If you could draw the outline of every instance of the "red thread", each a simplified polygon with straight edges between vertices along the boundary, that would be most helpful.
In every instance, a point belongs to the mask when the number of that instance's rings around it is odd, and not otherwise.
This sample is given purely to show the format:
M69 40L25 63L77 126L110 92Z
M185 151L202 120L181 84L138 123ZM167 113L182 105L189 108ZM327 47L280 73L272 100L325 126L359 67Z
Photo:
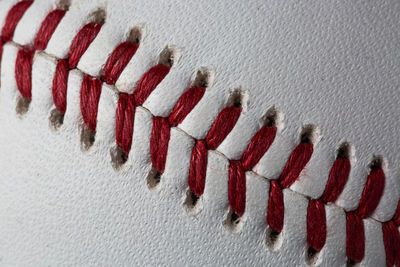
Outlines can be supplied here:
M151 93L165 77L168 73L170 71L170 67L162 64L159 64L154 66L142 76L135 91L134 92L135 102L137 106L141 106L145 101L147 98Z
M18 52L15 64L15 77L17 86L19 91L22 96L30 100L32 99L31 90L32 84L31 80L32 76L32 64L34 53L34 51L21 48Z
M262 156L266 153L273 142L276 136L277 128L273 126L264 126L257 132L251 140L246 150L242 155L241 159L243 166L246 171L250 170L258 163Z
M137 50L139 45L133 42L126 41L122 43L117 46L109 57L105 65L103 73L102 78L106 83L111 85L115 83L119 77L123 70Z
M354 212L348 212L346 215L346 253L347 257L356 263L361 262L364 256L365 246L365 241L364 224L362 219L358 213Z
M302 171L311 158L313 151L313 143L300 143L294 150L290 156L279 178L279 181L282 187L285 188L289 187L292 184L298 179Z
M65 59L59 59L58 62L53 80L52 85L52 92L53 102L55 106L60 112L60 113L65 114L66 110L66 100L67 86L69 71L68 65L68 61Z
M320 200L310 199L307 211L307 239L308 245L316 251L319 252L323 247L325 245L327 233L326 219L325 204Z
M153 167L157 169L160 173L164 173L166 159L168 150L168 146L170 137L170 126L167 118L161 117L153 117L153 122L151 138L150 142L150 146L151 158Z
M85 75L82 82L80 96L80 104L82 116L84 122L91 131L96 132L98 105L100 97L102 84L100 80L89 75Z
M34 41L34 46L35 50L44 50L46 47L53 33L61 20L64 16L66 12L65 10L64 10L57 9L50 12L43 21L37 34Z
M345 158L337 158L334 163L331 169L329 177L323 194L320 198L326 203L335 202L343 190L348 179L351 167L350 160Z
M367 181L365 185L357 211L361 216L364 219L370 216L374 211L378 205L384 190L385 182L385 174L381 168L373 168L368 176Z
M94 23L90 23L88 24L87 24L83 27L81 29L74 38L69 49L69 65L71 69L77 68L76 67L81 57L95 38L100 30L103 24Z
M184 119L191 111L197 104L203 96L205 92L206 88L202 87L193 86L184 93L182 95L174 107L168 119L171 126L172 127L176 126L181 123Z
M25 12L30 6L33 2L32 0L24 0L26 1L21 1L16 4L11 8L7 14L4 25L1 32L2 38L4 42L7 42L12 40L15 29L18 23L24 14Z
M271 180L270 185L270 189L268 202L267 215L267 220L269 227L279 233L281 232L283 228L284 216L284 204L283 193L278 181L274 180Z
M384 245L385 249L386 259L387 266L394 266L396 263L396 266L400 266L400 235L396 225L393 221L390 221L382 223L382 228Z
M117 107L116 116L116 126L115 130L116 134L116 141L117 145L121 148L126 155L128 155L131 148L133 131L135 110L134 99L133 94L120 93Z
M239 161L230 161L229 177L228 186L228 197L231 208L240 218L244 213L245 209L246 197L246 178L245 171L241 162Z
M222 142L234 127L241 113L242 108L231 106L227 106L221 111L213 123L207 135L206 140L207 145L210 150L215 150Z
M189 173L189 177L188 182L190 190L198 197L199 197L203 194L205 185L206 175L208 156L208 152L206 144L204 140L196 140L195 146L192 151L191 158Z

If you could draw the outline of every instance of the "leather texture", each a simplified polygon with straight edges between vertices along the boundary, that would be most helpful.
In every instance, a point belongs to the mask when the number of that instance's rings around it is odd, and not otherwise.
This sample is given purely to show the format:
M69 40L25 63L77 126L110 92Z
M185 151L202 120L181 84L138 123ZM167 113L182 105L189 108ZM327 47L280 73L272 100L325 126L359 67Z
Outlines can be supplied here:
M4 45L1 66L0 114L0 266L83 266L182 265L305 266L307 199L321 197L339 146L344 141L351 142L355 148L350 179L336 204L326 206L328 234L326 245L320 253L317 266L344 266L346 262L346 223L345 212L356 209L374 155L381 155L387 160L385 193L372 217L365 220L366 242L365 256L362 266L385 266L385 256L380 221L390 220L394 213L400 196L399 165L400 94L399 21L400 2L396 1L261 1L157 1L73 0L69 10L55 31L45 51L36 53L32 70L32 101L27 114L22 117L14 112L18 93L14 75L14 64L19 45L31 44L41 22L57 2L44 0L34 2L24 15L16 29L13 43ZM228 159L238 159L261 124L263 116L274 104L284 113L284 124L271 147L251 173L247 173L247 194L245 219L241 233L233 234L223 226L228 212ZM234 129L216 151L209 151L206 187L202 201L203 209L198 215L188 215L183 206L186 195L189 164L194 138L203 138L220 110L225 106L230 90L240 88L248 92L248 102ZM132 93L140 76L157 63L161 51L167 46L175 46L182 56L136 114L132 147L127 164L119 171L112 169L110 151L115 145L115 112L119 91ZM134 26L143 30L143 39L138 50L122 73L115 86L103 85L99 106L96 139L93 147L87 153L80 150L80 129L82 122L79 105L79 94L83 73L99 76L108 56L119 43L123 41ZM158 192L148 190L146 178L151 166L149 144L153 115L166 117L182 93L191 85L199 67L207 67L215 73L215 79L200 102L178 128L172 129L165 171ZM296 183L284 191L285 219L281 248L273 252L266 247L266 215L269 185L268 180L277 178L291 152L298 143L302 126L311 123L320 129L322 136L306 169ZM51 85L57 58L65 58L72 39L83 25L90 21L90 14L100 8L106 11L106 21L100 32L81 59L76 70L71 71L68 82L67 109L63 125L57 133L49 128L49 116L52 109ZM0 27L4 22L5 16L16 0L0 0Z

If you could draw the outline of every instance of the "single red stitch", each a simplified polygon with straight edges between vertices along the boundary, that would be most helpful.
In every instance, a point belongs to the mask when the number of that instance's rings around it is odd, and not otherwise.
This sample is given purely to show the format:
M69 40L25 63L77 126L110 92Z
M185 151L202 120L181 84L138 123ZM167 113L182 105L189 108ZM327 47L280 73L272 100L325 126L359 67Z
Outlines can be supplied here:
M170 136L170 126L167 118L154 116L153 119L153 123L151 136L150 145L151 158L153 167L157 169L160 173L164 172Z
M368 176L367 181L365 185L357 211L361 216L364 219L370 216L374 211L378 205L384 190L385 182L385 174L381 168L373 168Z
M325 207L324 203L320 200L316 199L310 199L307 211L307 241L309 246L319 253L325 244L327 235L326 216Z
M274 140L276 135L277 129L275 126L264 126L257 132L251 140L246 150L241 157L241 161L245 170L248 171L252 169L259 161L263 155L267 152Z
M21 95L31 101L32 97L31 93L32 81L32 63L34 54L34 50L24 49L26 48L21 48L18 52L17 57L15 63L15 78L18 89Z
M384 245L385 249L386 259L387 266L395 266L393 265L399 266L400 261L399 256L400 258L400 235L396 225L393 221L390 221L382 223L382 228Z
M284 218L284 205L283 192L277 180L271 180L270 183L270 188L268 201L267 216L267 222L270 227L270 228L279 233L281 232L283 228Z
M305 167L309 161L312 155L313 151L313 143L300 143L294 150L290 156L279 178L279 181L282 187L283 188L287 188L296 181L299 177L302 171Z
M134 92L135 102L137 106L141 106L145 101L147 98L151 93L165 77L169 72L170 71L170 67L162 64L158 64L154 66L144 74L138 83L138 85Z
M33 2L32 0L25 0L17 3L8 11L3 28L1 33L3 41L7 42L12 40L15 29L20 20L26 11L30 6Z
M77 68L76 67L81 57L95 38L100 30L103 24L95 23L90 23L83 26L74 38L69 49L69 65L71 69Z
M181 123L185 118L197 104L203 96L205 92L206 88L204 87L200 87L194 86L190 88L184 93L183 93L174 107L168 119L171 126L172 127L174 127Z
M102 84L101 80L100 80L89 75L85 75L82 82L80 96L80 103L82 118L87 127L94 132L96 132L98 105L100 97Z
M343 190L347 182L351 168L351 164L349 159L345 158L337 158L334 163L331 169L327 183L323 194L320 198L326 203L335 202Z
M364 257L365 249L365 240L364 225L363 221L361 217L358 213L354 212L347 212L346 215L346 254L348 258L356 263L361 262Z
M109 57L106 63L104 68L102 77L103 81L108 84L112 85L116 82L123 70L135 53L139 46L139 45L133 42L126 41L122 43L117 46Z
M231 131L235 125L241 113L242 108L231 106L227 106L221 111L213 123L207 135L206 140L207 145L209 150L215 150L222 142Z
M43 21L37 34L34 41L34 49L37 50L43 50L46 48L49 41L53 33L61 20L64 16L66 12L65 10L57 9L50 12Z
M53 102L55 106L60 112L60 113L65 114L66 110L66 103L67 85L69 72L68 61L65 59L59 59L58 62L53 80L52 85L52 92Z
M115 128L116 136L116 141L117 145L121 148L126 155L128 155L131 148L133 132L134 121L135 111L134 98L133 94L121 93L119 95L119 99L116 112L116 124Z
M203 194L205 185L207 166L208 157L208 153L207 146L204 140L196 140L195 146L192 151L190 165L188 182L190 190L198 197L199 197Z
M245 171L241 162L232 160L230 163L229 175L228 186L228 198L231 208L239 217L243 216L245 210L246 196L246 178Z

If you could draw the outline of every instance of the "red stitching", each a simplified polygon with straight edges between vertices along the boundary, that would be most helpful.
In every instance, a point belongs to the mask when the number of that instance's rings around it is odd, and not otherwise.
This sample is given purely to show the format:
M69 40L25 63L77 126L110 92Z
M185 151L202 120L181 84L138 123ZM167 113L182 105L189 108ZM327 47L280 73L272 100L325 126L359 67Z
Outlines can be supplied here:
M75 69L80 59L83 54L87 49L91 43L95 38L100 30L103 24L97 23L91 22L93 23L86 24L78 33L73 40L70 47L69 52L69 63L70 69Z
M2 39L4 42L8 42L12 40L15 29L18 23L24 14L25 12L30 6L33 2L33 0L24 0L26 1L21 1L16 4L11 8L7 14L4 25L2 29L1 36L2 34Z
M134 113L136 107L144 103L144 102L150 94L165 77L168 73L171 67L160 64L158 64L146 72L139 81L138 85L133 94L128 96L124 93L120 93L120 98L116 113L116 142L126 155L128 155L131 147L133 132ZM161 136L153 137L157 132L153 125L152 135L153 142L159 141ZM162 145L161 153L167 153L162 149L167 149L169 143ZM152 159L158 157L153 154ZM160 162L160 166L166 164ZM128 102L125 101L126 97L128 97ZM168 132L168 141L169 139L169 130ZM153 144L153 150L155 149ZM164 138L161 140L165 141ZM158 146L156 150L158 151ZM163 171L164 166L162 168Z
M192 150L190 165L189 171L188 184L191 191L199 198L204 192L207 166L208 162L208 152L206 142L203 140L196 140L195 144Z
M351 164L349 159L343 158L337 158L333 164L329 176L324 192L321 198L325 203L335 202L343 190L347 182L351 168Z
M242 108L227 106L220 112L211 127L204 141L196 140L196 144L192 150L192 153L190 165L188 182L190 190L198 197L202 195L204 191L206 177L207 157L208 157L207 150L215 150L225 138L233 128L239 118ZM228 182L228 185L235 185L237 182ZM231 203L232 208L236 207L236 203ZM234 187L228 191L237 191ZM236 179L230 177L229 180ZM243 193L238 192L238 196ZM242 204L238 206L245 205ZM241 213L243 212L237 210Z
M44 50L47 46L48 42L50 39L56 28L64 16L66 12L65 10L57 9L52 11L46 16L46 17L42 23L34 41L34 46L35 50Z
M235 107L231 106L227 106L221 111L215 120L210 129L207 135L206 140L207 145L209 150L215 150L222 142L230 132L233 128L238 120L242 110L242 108Z
M175 105L168 118L156 117L153 118L153 124L150 145L152 164L155 169L162 174L164 171L166 160L167 154L170 135L170 127L177 126L190 112L197 104L205 93L206 88L202 87L193 86L186 91L179 99ZM203 167L207 165L202 165Z
M313 152L313 144L309 143L300 143L294 150L291 154L280 176L277 181L273 180L270 185L270 190L268 204L267 217L267 221L270 227L274 230L279 233L282 231L284 220L284 207L283 194L282 189L289 187L293 183L299 178L300 174L310 159Z
M364 256L365 245L365 241L364 224L361 216L355 212L348 212L346 215L346 254L349 259L354 262L361 262Z
M359 262L363 259L365 251L365 237L363 220L371 215L379 204L385 184L385 175L381 167L374 167L368 176L357 211L346 212L346 253L351 262ZM199 197L203 194L206 177L208 150L216 150L236 124L242 110L238 107L228 106L220 112L209 131L205 140L196 140L192 153L188 181L190 190ZM273 126L264 126L254 136L239 161L230 160L228 197L231 208L238 216L242 216L245 210L246 190L246 181L245 172L251 170L268 150L274 140L277 129ZM334 202L343 190L349 176L351 165L349 159L338 157L333 164L324 192L320 199L310 199L307 214L307 243L318 252L324 246L326 238L326 217L324 203ZM169 72L171 67L159 64L150 69L140 80L134 94L120 93L116 114L116 142L127 155L131 147L135 107L142 105L151 93ZM288 187L296 181L312 156L313 144L303 141L294 150L288 160L278 180L271 180L268 203L267 224L278 233L282 231L284 220L284 206L283 189ZM160 173L164 171L171 127L178 126L204 95L205 87L194 87L186 91L180 98L168 118L153 117L153 127L150 145L152 164ZM80 30L71 43L68 59L59 59L53 81L52 92L55 106L63 115L66 110L66 96L68 71L76 67L81 57L101 29L102 24L89 23ZM96 130L98 104L101 92L102 83L100 79L85 74L82 82L81 95L81 109L83 121L92 131ZM117 46L106 62L102 78L107 84L114 84L138 48L137 43L123 42ZM390 221L382 223L383 238L388 266L400 265L400 235L398 229L400 222L400 200L396 212ZM31 75L34 50L24 46L18 51L15 67L15 77L18 89L23 97L31 100ZM1 61L3 43L11 41L17 24L33 1L25 0L17 3L8 12L1 32L0 47L0 59ZM57 9L49 13L42 23L35 39L34 46L35 50L44 50L47 44L66 11Z
M169 72L170 71L170 67L162 64L154 65L151 69L146 72L140 80L137 87L134 92L134 94L135 102L136 106L141 106L156 87L165 77Z
M85 75L83 79L81 87L80 100L80 104L83 122L88 126L88 128L94 132L96 132L98 105L100 97L102 84L101 80L93 77L89 75Z
M232 210L240 217L244 214L245 209L246 197L246 180L245 169L240 161L230 161L229 177L228 184L228 199Z
M307 241L308 245L316 251L319 252L323 247L325 245L327 233L326 224L326 220L325 207L324 203L320 200L316 200L310 199L307 211Z
M270 188L268 201L267 216L266 216L269 227L278 233L282 232L284 220L284 205L283 192L277 180L271 180L270 183Z
M394 266L396 263L396 266L400 266L400 234L398 230L398 225L396 225L394 221L390 221L382 224L382 228L384 244L386 256L386 260L387 266Z
M368 176L361 198L358 209L356 211L347 213L347 226L346 233L348 237L346 240L347 250L347 257L354 262L361 262L364 256L365 242L365 237L363 220L371 215L377 207L382 196L385 182L385 176L383 170L380 168L373 168Z
M67 86L69 71L68 61L65 59L60 59L58 61L55 73L52 84L52 92L53 102L55 106L60 112L61 114L65 114L66 110L66 102Z
M183 93L174 107L168 119L171 126L172 127L176 126L181 123L190 112L197 104L200 101L204 94L206 89L205 87L200 87L194 86L190 88L184 93Z
M383 170L380 168L373 168L367 178L367 181L365 185L357 211L363 219L367 218L371 215L378 205L380 200L383 193L385 182L385 176Z
M32 70L32 63L34 54L34 50L27 49L22 47L18 52L15 65L15 78L17 85L17 87L21 95L30 101L31 101L31 88L32 86L31 82Z
M106 83L111 85L115 83L125 67L128 63L135 53L139 45L135 43L126 41L122 43L117 46L113 52L109 57L105 65L102 78Z
M248 171L252 169L256 165L272 144L275 138L277 130L276 126L264 126L254 135L249 144L246 150L243 154L241 158L242 163L245 170Z
M116 135L116 141L117 145L121 148L125 155L128 155L132 144L133 127L135 111L134 97L133 94L120 93L116 112L116 125L115 129Z
M159 173L163 173L165 168L165 164L168 150L168 146L170 137L170 126L167 118L159 117L154 116L153 119L153 123L150 144L150 149L152 164L154 168L158 170Z

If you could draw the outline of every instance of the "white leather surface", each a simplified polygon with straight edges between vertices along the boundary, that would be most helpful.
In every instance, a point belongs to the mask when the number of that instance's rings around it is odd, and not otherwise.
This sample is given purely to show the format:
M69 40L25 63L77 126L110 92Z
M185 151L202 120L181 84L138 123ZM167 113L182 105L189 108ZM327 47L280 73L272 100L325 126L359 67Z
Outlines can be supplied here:
M82 71L71 71L68 86L67 111L62 129L56 133L49 129L48 117L52 109L51 84L55 66L54 58L38 53L34 59L32 100L28 114L21 119L15 113L17 90L14 78L14 65L17 49L13 43L4 47L1 68L0 113L0 241L0 263L7 266L24 265L175 265L305 265L306 237L306 196L319 197L322 193L339 145L346 140L354 144L356 152L349 182L335 207L327 207L328 225L328 241L320 256L322 266L345 265L345 218L343 210L356 209L368 172L368 166L374 155L383 155L388 161L385 192L373 218L382 221L391 219L399 199L399 105L400 63L399 52L400 4L396 1L257 1L219 1L211 4L197 1L83 1L75 0L53 35L45 52L60 58L65 57L72 39L82 26L90 20L90 14L100 8L106 9L106 23L79 63L78 68L85 73L98 75L108 56L119 42L124 41L131 28L136 27L143 29L144 37L139 49L118 80L116 90L132 92L136 82L147 69L156 64L163 47L174 45L180 49L182 56L164 80L150 96L144 105L152 114L166 116L182 92L190 86L199 67L204 66L215 71L215 79L199 104L178 128L172 130L166 169L159 192L148 191L146 177L150 167L149 146L151 115L146 109L138 108L135 119L134 138L128 162L122 172L116 172L110 165L110 149L115 146L114 126L117 95L113 87L104 85L99 106L96 143L86 154L80 150L79 129L82 123L79 107L79 94ZM277 252L268 251L265 242L265 214L268 197L268 181L250 172L247 176L247 208L242 233L233 235L222 226L228 211L227 184L228 158L239 158L252 135L259 129L262 116L275 104L285 115L284 128L278 133L274 143L253 171L270 179L277 178L293 148L298 144L302 125L312 123L319 127L323 135L306 170L290 190L285 190L285 222L282 248ZM187 215L183 208L187 187L187 176L193 137L203 138L217 114L225 105L230 89L240 88L249 92L249 103L234 129L218 150L224 154L209 151L209 163L202 211L194 217ZM14 41L20 44L33 43L34 34L52 4L48 0L34 2L21 20L15 32ZM385 261L380 229L371 218L365 221L367 242L364 266L377 266ZM0 27L8 10L16 1L0 0Z

